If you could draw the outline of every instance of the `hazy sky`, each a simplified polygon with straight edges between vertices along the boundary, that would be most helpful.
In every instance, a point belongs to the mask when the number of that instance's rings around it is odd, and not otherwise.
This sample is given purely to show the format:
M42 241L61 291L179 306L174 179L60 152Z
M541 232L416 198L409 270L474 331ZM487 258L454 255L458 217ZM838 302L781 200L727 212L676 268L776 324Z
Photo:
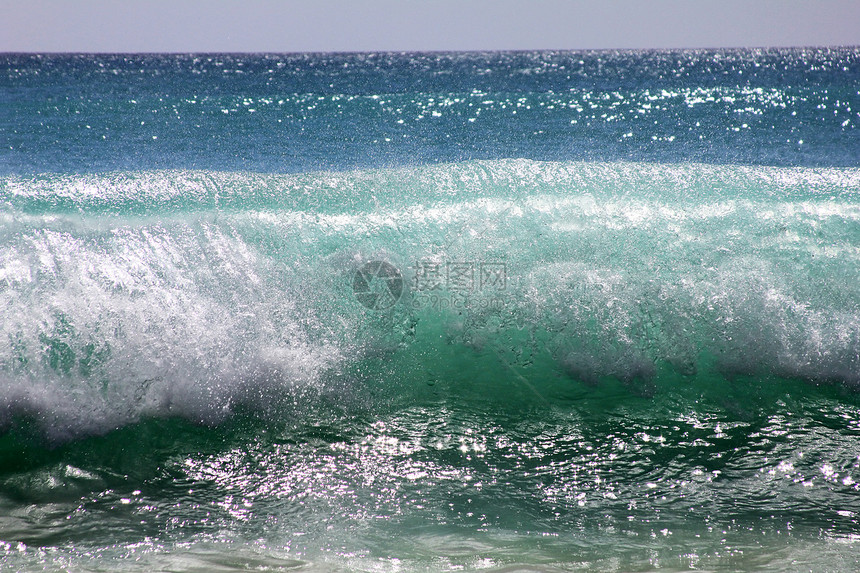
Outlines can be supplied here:
M157 52L239 51L243 52L558 49L789 46L860 45L860 3L856 0L588 0L242 0L160 0L138 1L95 0L0 0L0 51Z

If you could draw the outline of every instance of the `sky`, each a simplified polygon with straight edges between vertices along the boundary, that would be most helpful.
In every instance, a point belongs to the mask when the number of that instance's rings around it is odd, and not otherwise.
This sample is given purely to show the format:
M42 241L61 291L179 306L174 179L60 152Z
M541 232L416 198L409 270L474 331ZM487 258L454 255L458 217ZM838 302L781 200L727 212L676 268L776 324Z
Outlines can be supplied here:
M0 52L291 52L603 49L823 46L860 45L860 3L856 0L389 0L137 0L0 0Z

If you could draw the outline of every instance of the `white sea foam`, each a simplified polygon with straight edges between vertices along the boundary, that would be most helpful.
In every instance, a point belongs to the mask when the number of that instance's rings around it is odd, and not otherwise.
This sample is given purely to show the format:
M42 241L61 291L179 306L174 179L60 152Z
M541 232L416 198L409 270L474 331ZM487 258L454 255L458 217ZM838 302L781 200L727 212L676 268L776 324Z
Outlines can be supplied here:
M610 376L635 384L637 392L652 393L661 363L692 377L706 364L727 376L762 374L858 384L860 345L857 209L852 198L860 186L860 171L676 165L545 163L516 160L436 166L403 170L273 176L192 172L4 179L0 241L0 422L21 414L36 417L54 438L106 430L149 415L179 415L214 424L242 406L262 411L295 398L303 389L321 389L329 375L379 352L424 352L420 335L409 351L410 324L456 323L449 340L472 348L505 340L506 329L527 330L544 342L560 369L591 384ZM450 316L453 304L430 310L408 302L420 294L414 266L421 262L506 265L507 287L494 295L502 304L470 307L467 316ZM361 264L378 257L392 261L402 271L405 293L394 319L368 312L351 292L353 275Z

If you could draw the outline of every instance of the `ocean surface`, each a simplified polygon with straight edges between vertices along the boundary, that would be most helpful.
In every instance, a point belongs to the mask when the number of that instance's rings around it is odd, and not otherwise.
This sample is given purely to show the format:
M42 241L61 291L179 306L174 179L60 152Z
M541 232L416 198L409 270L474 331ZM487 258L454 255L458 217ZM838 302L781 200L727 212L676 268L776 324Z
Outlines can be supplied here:
M0 55L0 568L4 571L278 571L407 573L445 571L857 571L860 567L860 48L773 50L255 55Z

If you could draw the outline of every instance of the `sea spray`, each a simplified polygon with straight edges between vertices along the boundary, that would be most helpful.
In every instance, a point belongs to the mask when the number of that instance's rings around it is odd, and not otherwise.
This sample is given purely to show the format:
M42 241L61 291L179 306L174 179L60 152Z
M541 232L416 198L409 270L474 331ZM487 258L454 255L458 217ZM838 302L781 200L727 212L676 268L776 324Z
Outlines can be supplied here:
M636 394L653 395L666 377L693 385L709 377L760 376L857 385L860 336L857 246L859 172L854 169L792 169L682 165L546 163L520 160L445 165L397 170L276 176L190 172L158 172L28 179L13 175L4 179L3 296L7 317L3 324L4 419L22 412L35 416L54 437L107 431L147 416L180 416L215 424L239 406L269 410L275 397L331 383L338 373L380 353L421 354L443 344L491 349L490 360L500 360L515 345L539 368L564 373L570 385L618 379ZM377 304L371 281L400 281L385 305Z

